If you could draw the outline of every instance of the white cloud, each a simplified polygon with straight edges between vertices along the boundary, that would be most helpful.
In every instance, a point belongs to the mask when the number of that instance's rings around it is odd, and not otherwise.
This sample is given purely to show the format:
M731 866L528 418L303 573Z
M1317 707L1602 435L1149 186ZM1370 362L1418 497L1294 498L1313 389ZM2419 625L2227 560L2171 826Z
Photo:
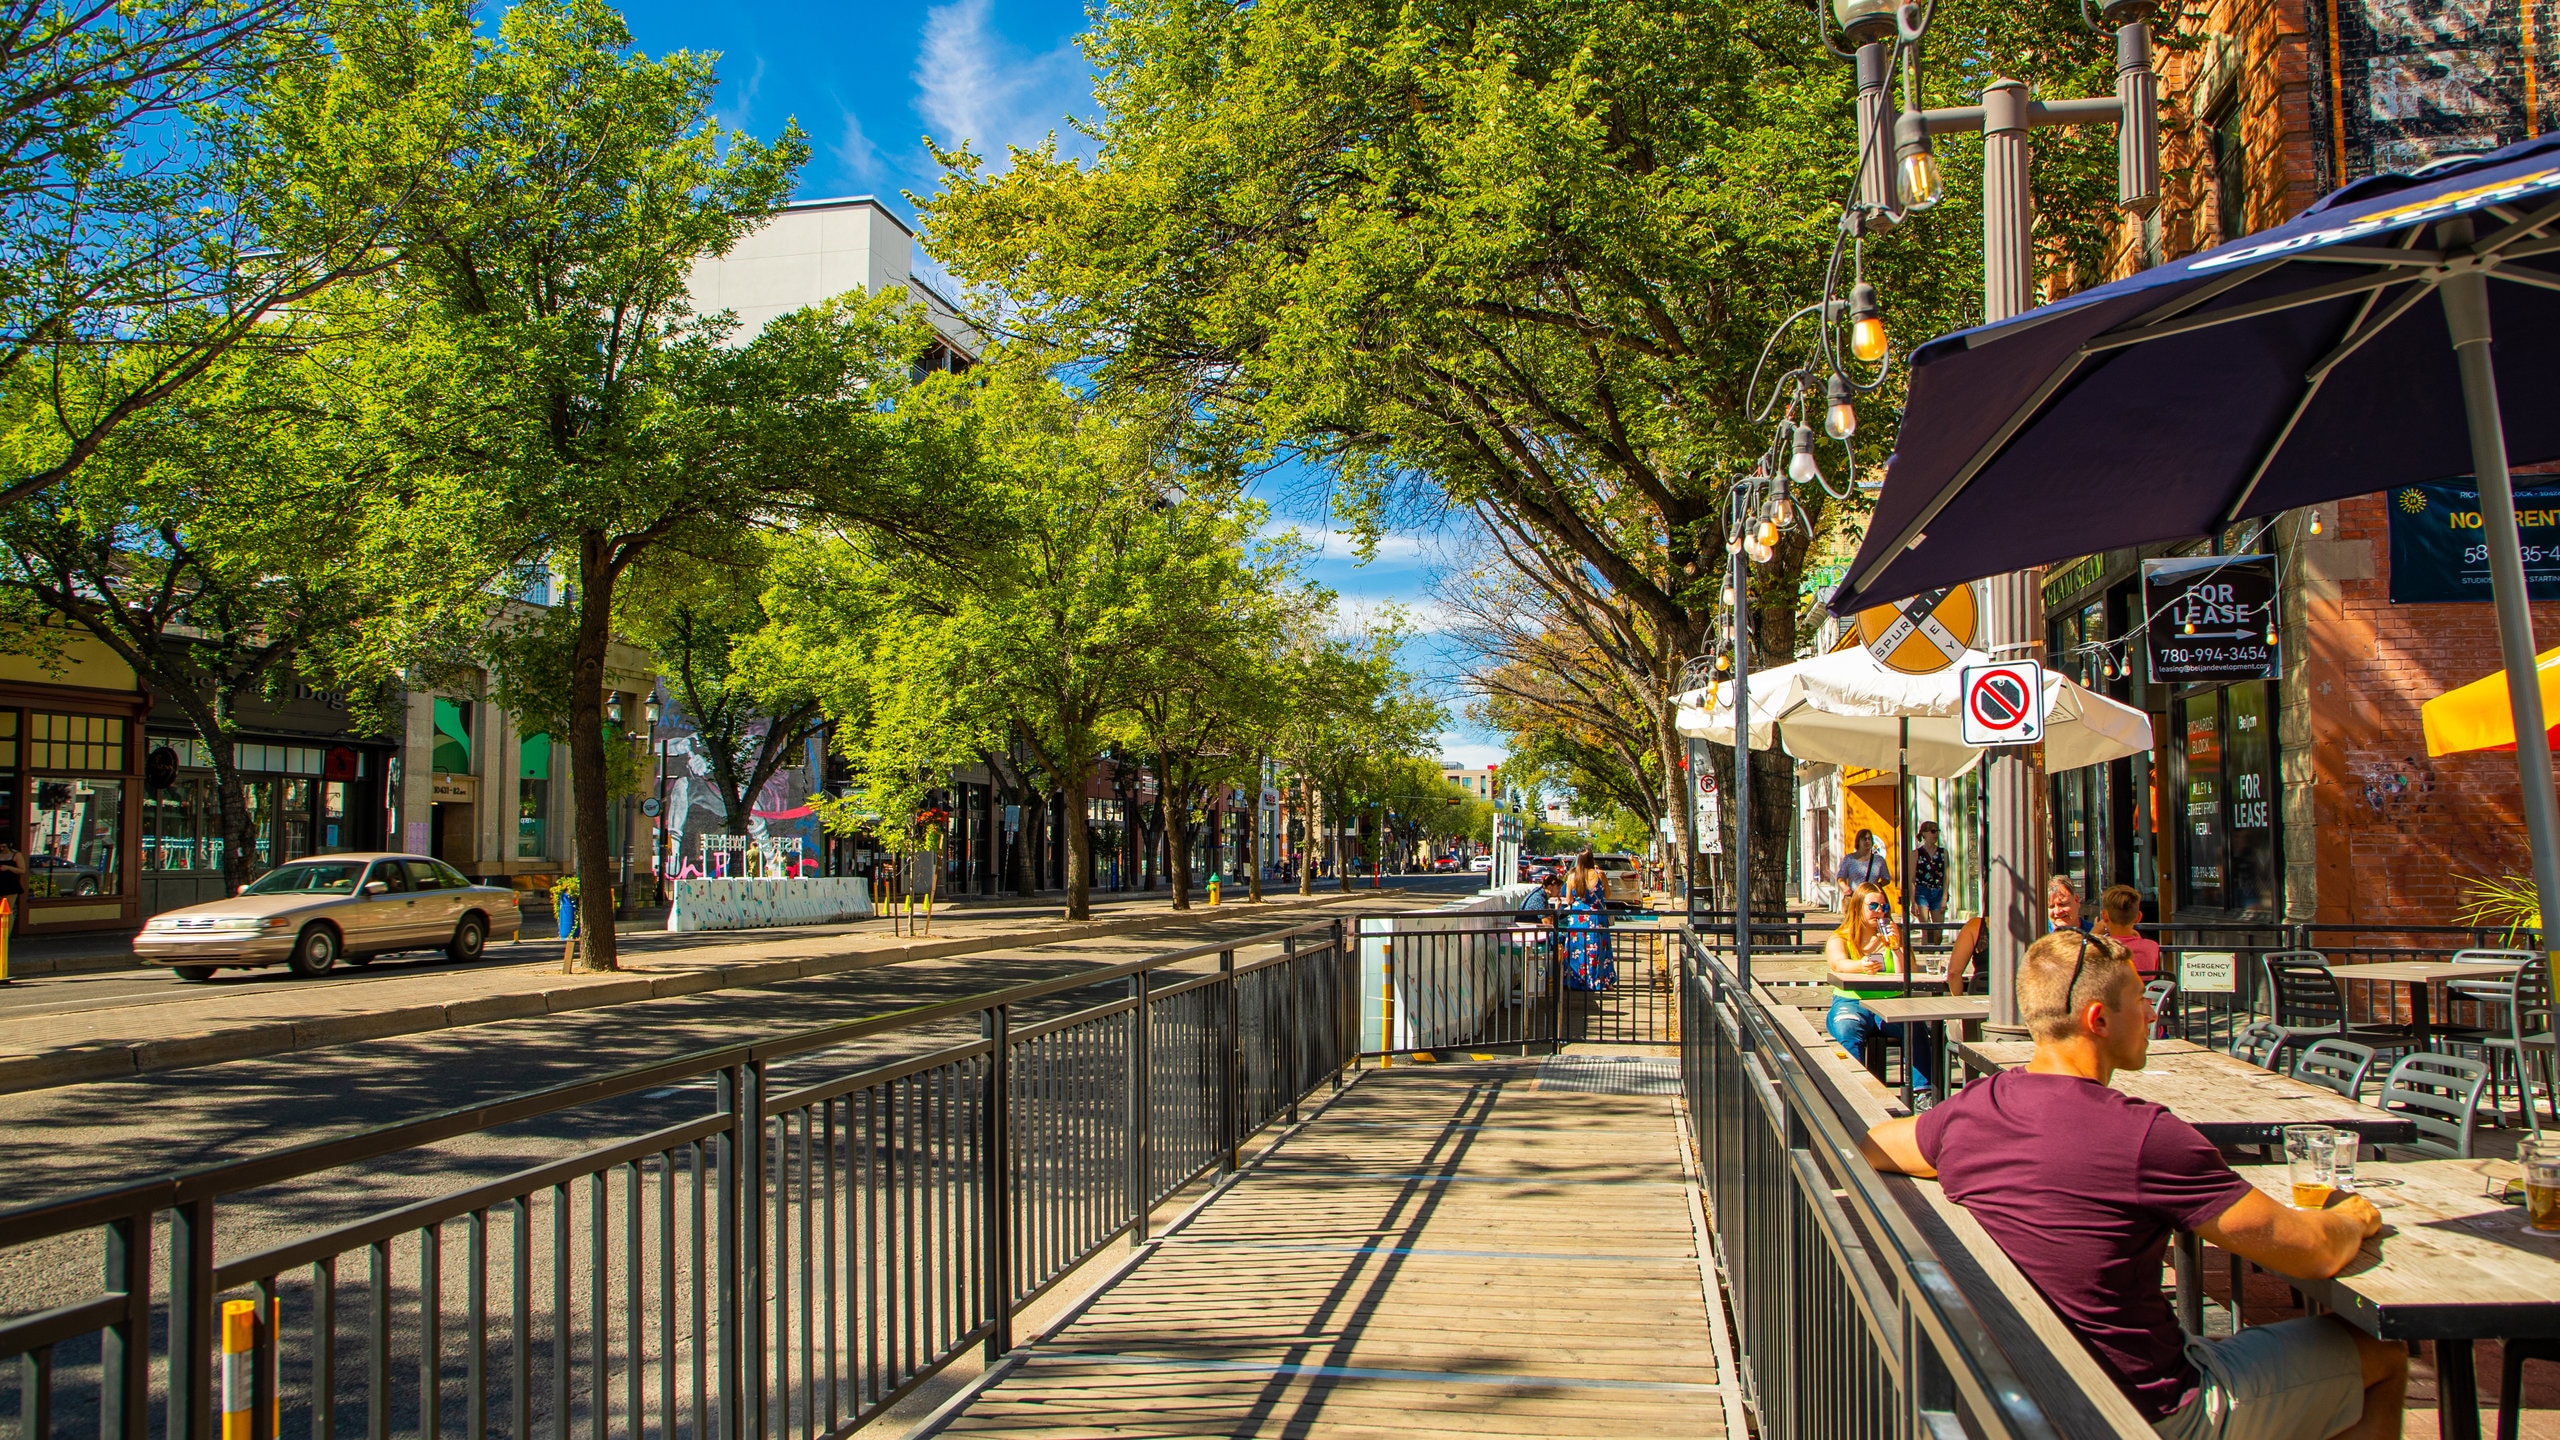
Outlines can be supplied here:
M1458 620L1446 607L1433 600L1390 594L1337 595L1334 608L1336 629L1349 631L1365 629L1393 618L1408 630L1418 635L1427 635L1456 627Z
M841 110L842 127L839 140L829 149L847 177L864 188L876 187L885 173L878 147L868 136L859 117L849 109Z
M1352 533L1340 528L1275 521L1267 524L1262 531L1266 537L1275 539L1293 532L1310 547L1316 558L1361 564L1358 553ZM1410 534L1386 534L1379 537L1375 548L1376 562L1419 560L1423 550L1423 537Z
M1001 163L1008 146L1033 147L1056 131L1065 145L1076 141L1064 122L1071 111L1090 107L1092 74L1072 39L1040 55L1027 54L1004 38L990 22L991 0L953 0L928 10L914 78L919 91L915 105L937 143L947 146L972 141L980 153Z
M767 69L767 61L760 55L753 57L752 68L741 83L731 86L723 85L727 103L715 103L713 118L717 125L732 130L751 130L755 104Z
M1472 768L1502 764L1507 758L1507 751L1499 746L1459 739L1458 732L1442 732L1436 739L1439 758L1445 763L1453 763Z

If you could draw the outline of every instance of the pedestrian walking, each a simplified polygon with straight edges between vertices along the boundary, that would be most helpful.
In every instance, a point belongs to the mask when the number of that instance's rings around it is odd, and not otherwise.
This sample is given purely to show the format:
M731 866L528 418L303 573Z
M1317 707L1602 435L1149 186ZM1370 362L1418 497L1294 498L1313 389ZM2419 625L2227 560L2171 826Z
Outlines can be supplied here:
M1948 872L1948 855L1941 842L1938 824L1934 820L1920 824L1913 856L1913 918L1917 921L1934 925L1942 923Z
M1860 886L1887 887L1894 882L1889 862L1877 846L1874 834L1870 829L1862 828L1856 832L1851 853L1843 856L1832 877L1844 887L1843 909L1847 909L1855 903L1853 892Z

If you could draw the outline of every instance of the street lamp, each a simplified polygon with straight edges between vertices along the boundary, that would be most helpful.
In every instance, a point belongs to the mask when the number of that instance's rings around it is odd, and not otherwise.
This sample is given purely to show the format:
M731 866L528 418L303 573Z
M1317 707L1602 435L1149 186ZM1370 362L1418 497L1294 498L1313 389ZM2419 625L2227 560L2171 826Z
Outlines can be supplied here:
M653 885L660 903L665 903L665 886L668 872L667 853L670 837L666 804L667 774L667 738L659 733L662 706L653 688L644 705L644 715L655 753L656 767L655 785L657 806L653 839Z

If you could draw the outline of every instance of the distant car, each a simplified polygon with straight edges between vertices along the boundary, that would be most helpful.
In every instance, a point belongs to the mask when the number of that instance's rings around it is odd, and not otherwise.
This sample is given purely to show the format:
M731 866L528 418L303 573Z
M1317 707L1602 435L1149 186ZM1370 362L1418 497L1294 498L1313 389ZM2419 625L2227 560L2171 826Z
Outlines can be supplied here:
M1611 905L1621 905L1631 908L1642 908L1645 898L1642 873L1634 855L1614 854L1595 854L1594 863L1603 875L1604 900Z
M1494 868L1494 858L1489 855L1477 855L1469 861L1469 870L1476 873L1491 873Z
M321 856L282 864L229 897L156 914L131 944L143 964L171 967L182 980L201 983L222 968L253 968L281 964L303 978L324 974L341 960L357 966L388 953L441 948L454 961L477 960L491 938L515 939L522 919L514 890L476 884L445 862L408 854L362 853Z

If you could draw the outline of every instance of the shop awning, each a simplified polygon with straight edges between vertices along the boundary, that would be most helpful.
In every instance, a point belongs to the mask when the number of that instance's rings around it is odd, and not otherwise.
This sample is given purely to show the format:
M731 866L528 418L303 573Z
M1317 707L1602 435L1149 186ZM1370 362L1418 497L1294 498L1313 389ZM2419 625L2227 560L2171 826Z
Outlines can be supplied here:
M2483 751L2507 751L2515 748L2516 736L2507 677L2503 669L2424 702L2420 711L2429 756L2438 756ZM2560 715L2560 647L2541 653L2536 665L2545 716ZM2560 724L2549 728L2551 743L2560 748Z

